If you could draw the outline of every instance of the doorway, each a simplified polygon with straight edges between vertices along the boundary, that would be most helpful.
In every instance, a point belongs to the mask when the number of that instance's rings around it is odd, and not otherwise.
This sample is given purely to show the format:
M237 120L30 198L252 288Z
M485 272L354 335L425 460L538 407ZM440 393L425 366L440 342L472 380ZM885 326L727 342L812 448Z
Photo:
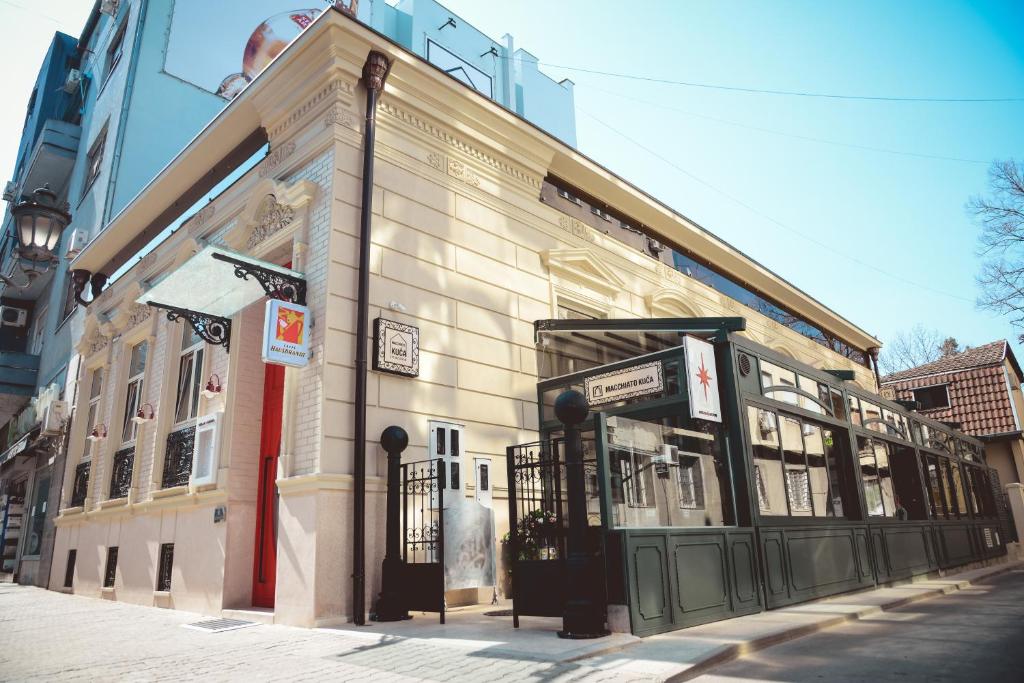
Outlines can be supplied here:
M275 603L277 519L277 497L276 482L281 439L285 370L283 366L266 364L265 371L260 448L258 460L258 479L252 600L253 606L273 608Z

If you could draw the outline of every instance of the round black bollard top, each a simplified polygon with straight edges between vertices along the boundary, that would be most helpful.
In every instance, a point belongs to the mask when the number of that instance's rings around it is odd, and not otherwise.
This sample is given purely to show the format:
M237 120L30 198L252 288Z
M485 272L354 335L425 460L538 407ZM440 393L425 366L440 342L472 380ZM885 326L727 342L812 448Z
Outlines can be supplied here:
M401 453L408 446L409 438L407 432L401 427L393 425L384 429L380 438L380 442L385 451L389 453Z
M559 395L555 400L554 409L555 414L558 420L564 424L571 425L581 424L587 417L589 410L589 405L584 395L577 391L573 390L567 390Z

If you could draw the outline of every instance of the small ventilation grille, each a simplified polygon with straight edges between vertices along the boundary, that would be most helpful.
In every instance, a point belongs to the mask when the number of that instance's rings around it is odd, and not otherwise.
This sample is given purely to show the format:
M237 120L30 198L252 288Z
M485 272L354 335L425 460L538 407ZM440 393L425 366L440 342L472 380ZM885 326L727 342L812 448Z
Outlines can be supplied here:
M740 374L745 377L749 375L751 371L752 367L749 355L743 354L739 354L738 363Z
M256 622L223 618L221 619L212 619L189 624L184 624L183 627L215 633L243 628L256 625Z

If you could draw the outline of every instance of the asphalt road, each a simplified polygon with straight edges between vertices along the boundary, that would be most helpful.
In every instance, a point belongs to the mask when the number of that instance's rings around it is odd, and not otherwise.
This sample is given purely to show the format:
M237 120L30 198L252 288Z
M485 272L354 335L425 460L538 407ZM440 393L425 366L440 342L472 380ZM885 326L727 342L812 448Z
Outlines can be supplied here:
M949 596L917 602L876 616L763 650L721 666L694 680L703 682L776 681L782 682L817 681L868 681L933 682L937 681L1012 682L1024 681L1024 570L1016 570L995 577Z

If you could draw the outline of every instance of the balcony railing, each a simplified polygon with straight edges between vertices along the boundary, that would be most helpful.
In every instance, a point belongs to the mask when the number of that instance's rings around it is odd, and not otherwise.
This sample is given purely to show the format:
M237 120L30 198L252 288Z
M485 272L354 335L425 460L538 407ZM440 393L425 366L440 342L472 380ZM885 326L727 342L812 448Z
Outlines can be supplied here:
M131 484L135 448L130 446L116 452L113 457L113 465L111 474L110 491L110 500L127 497Z
M191 474L195 435L195 426L172 432L168 435L163 469L162 488L168 488L187 485Z
M91 462L84 462L79 464L76 468L71 497L71 507L80 507L84 506L88 491L88 485L91 466Z

